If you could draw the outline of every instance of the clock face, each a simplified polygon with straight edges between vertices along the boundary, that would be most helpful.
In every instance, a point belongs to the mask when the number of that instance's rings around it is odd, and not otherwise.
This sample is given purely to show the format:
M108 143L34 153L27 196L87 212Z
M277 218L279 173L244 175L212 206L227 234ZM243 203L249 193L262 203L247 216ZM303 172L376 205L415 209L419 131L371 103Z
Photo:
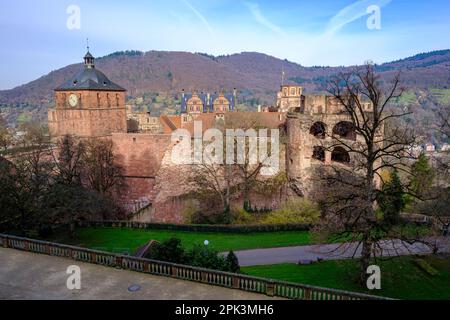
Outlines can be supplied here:
M73 94L72 93L69 97L69 102L70 106L74 107L76 106L78 102L78 98L77 95Z

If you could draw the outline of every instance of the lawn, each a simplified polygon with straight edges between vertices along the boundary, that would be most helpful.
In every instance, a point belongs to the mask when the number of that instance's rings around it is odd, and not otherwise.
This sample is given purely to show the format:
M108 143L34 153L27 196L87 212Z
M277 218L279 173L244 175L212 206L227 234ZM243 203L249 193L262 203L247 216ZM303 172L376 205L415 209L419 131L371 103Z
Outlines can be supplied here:
M161 241L174 237L181 239L183 246L188 249L192 248L196 244L203 244L206 239L211 247L219 251L237 250L301 245L310 244L310 233L306 231L261 232L249 233L239 233L195 232L167 230L146 230L122 228L78 228L75 236L72 240L66 237L55 237L49 240L57 242L95 249L113 252L133 254L138 247L153 239Z
M424 260L438 273L432 276L417 264L418 257L409 256L393 258L377 262L381 269L381 290L365 290L358 286L354 280L358 273L358 265L356 260L325 261L309 265L283 264L247 267L241 268L244 273L255 276L300 283L365 293L403 299L450 299L450 255L442 256L429 256L419 257Z

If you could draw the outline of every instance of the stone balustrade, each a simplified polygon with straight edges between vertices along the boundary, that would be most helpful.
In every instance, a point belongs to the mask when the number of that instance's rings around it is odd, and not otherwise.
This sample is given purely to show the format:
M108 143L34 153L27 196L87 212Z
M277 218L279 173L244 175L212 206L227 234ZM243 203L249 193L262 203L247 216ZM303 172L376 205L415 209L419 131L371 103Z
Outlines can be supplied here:
M381 300L386 298L339 290L323 288L301 284L278 281L244 275L170 263L166 262L121 255L78 247L8 235L0 233L0 246L36 253L67 258L88 263L92 263L112 267L119 267L123 269L203 283L230 288L253 292L279 297L291 299L320 300L364 300L377 299Z

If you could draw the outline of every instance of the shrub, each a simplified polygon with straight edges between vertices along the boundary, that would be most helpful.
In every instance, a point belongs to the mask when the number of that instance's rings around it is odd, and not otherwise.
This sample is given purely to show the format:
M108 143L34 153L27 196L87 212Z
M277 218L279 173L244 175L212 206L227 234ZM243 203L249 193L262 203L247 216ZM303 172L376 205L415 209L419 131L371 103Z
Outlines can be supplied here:
M240 268L237 256L235 255L233 251L230 251L227 256L226 259L227 271L236 273L239 272L240 272Z
M188 264L194 266L218 270L227 271L227 261L223 256L219 255L217 251L211 249L207 246L201 245L196 245L188 254Z
M304 198L295 198L289 200L283 204L281 208L270 213L260 222L266 224L276 224L299 223L313 223L317 221L320 217L320 210L318 205Z
M171 238L164 241L160 244L155 246L149 253L145 255L145 258L176 263L185 263L187 259L184 248L182 247L181 240L177 238Z
M238 225L253 224L257 223L257 222L254 216L245 210L245 209L237 207L232 210L232 224Z
M192 266L230 272L239 272L240 268L238 259L234 253L231 250L226 257L220 254L215 250L207 246L201 245L196 245L189 252L185 252L184 248L182 247L181 240L177 238L171 238L153 247L151 251L145 254L145 258L169 262L191 265Z

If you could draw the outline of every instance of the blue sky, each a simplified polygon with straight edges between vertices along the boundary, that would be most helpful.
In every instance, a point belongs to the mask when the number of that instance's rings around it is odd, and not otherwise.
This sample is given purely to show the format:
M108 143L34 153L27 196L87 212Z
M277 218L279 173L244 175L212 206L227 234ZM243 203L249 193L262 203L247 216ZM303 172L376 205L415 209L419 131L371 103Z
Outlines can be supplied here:
M309 66L314 65L354 65L369 60L379 63L406 57L421 52L450 48L450 0L296 0L276 1L252 0L129 0L15 0L0 2L0 37L2 44L0 55L0 89L7 89L30 81L68 64L80 62L85 52L86 37L90 39L91 52L96 56L106 55L115 51L133 49L145 51L156 50L204 52L216 55L253 51L261 52ZM372 5L379 6L381 14L381 29L369 29L366 24L372 13L367 14L367 8ZM70 5L76 5L80 10L80 29L67 29L67 20L72 16L66 12Z

